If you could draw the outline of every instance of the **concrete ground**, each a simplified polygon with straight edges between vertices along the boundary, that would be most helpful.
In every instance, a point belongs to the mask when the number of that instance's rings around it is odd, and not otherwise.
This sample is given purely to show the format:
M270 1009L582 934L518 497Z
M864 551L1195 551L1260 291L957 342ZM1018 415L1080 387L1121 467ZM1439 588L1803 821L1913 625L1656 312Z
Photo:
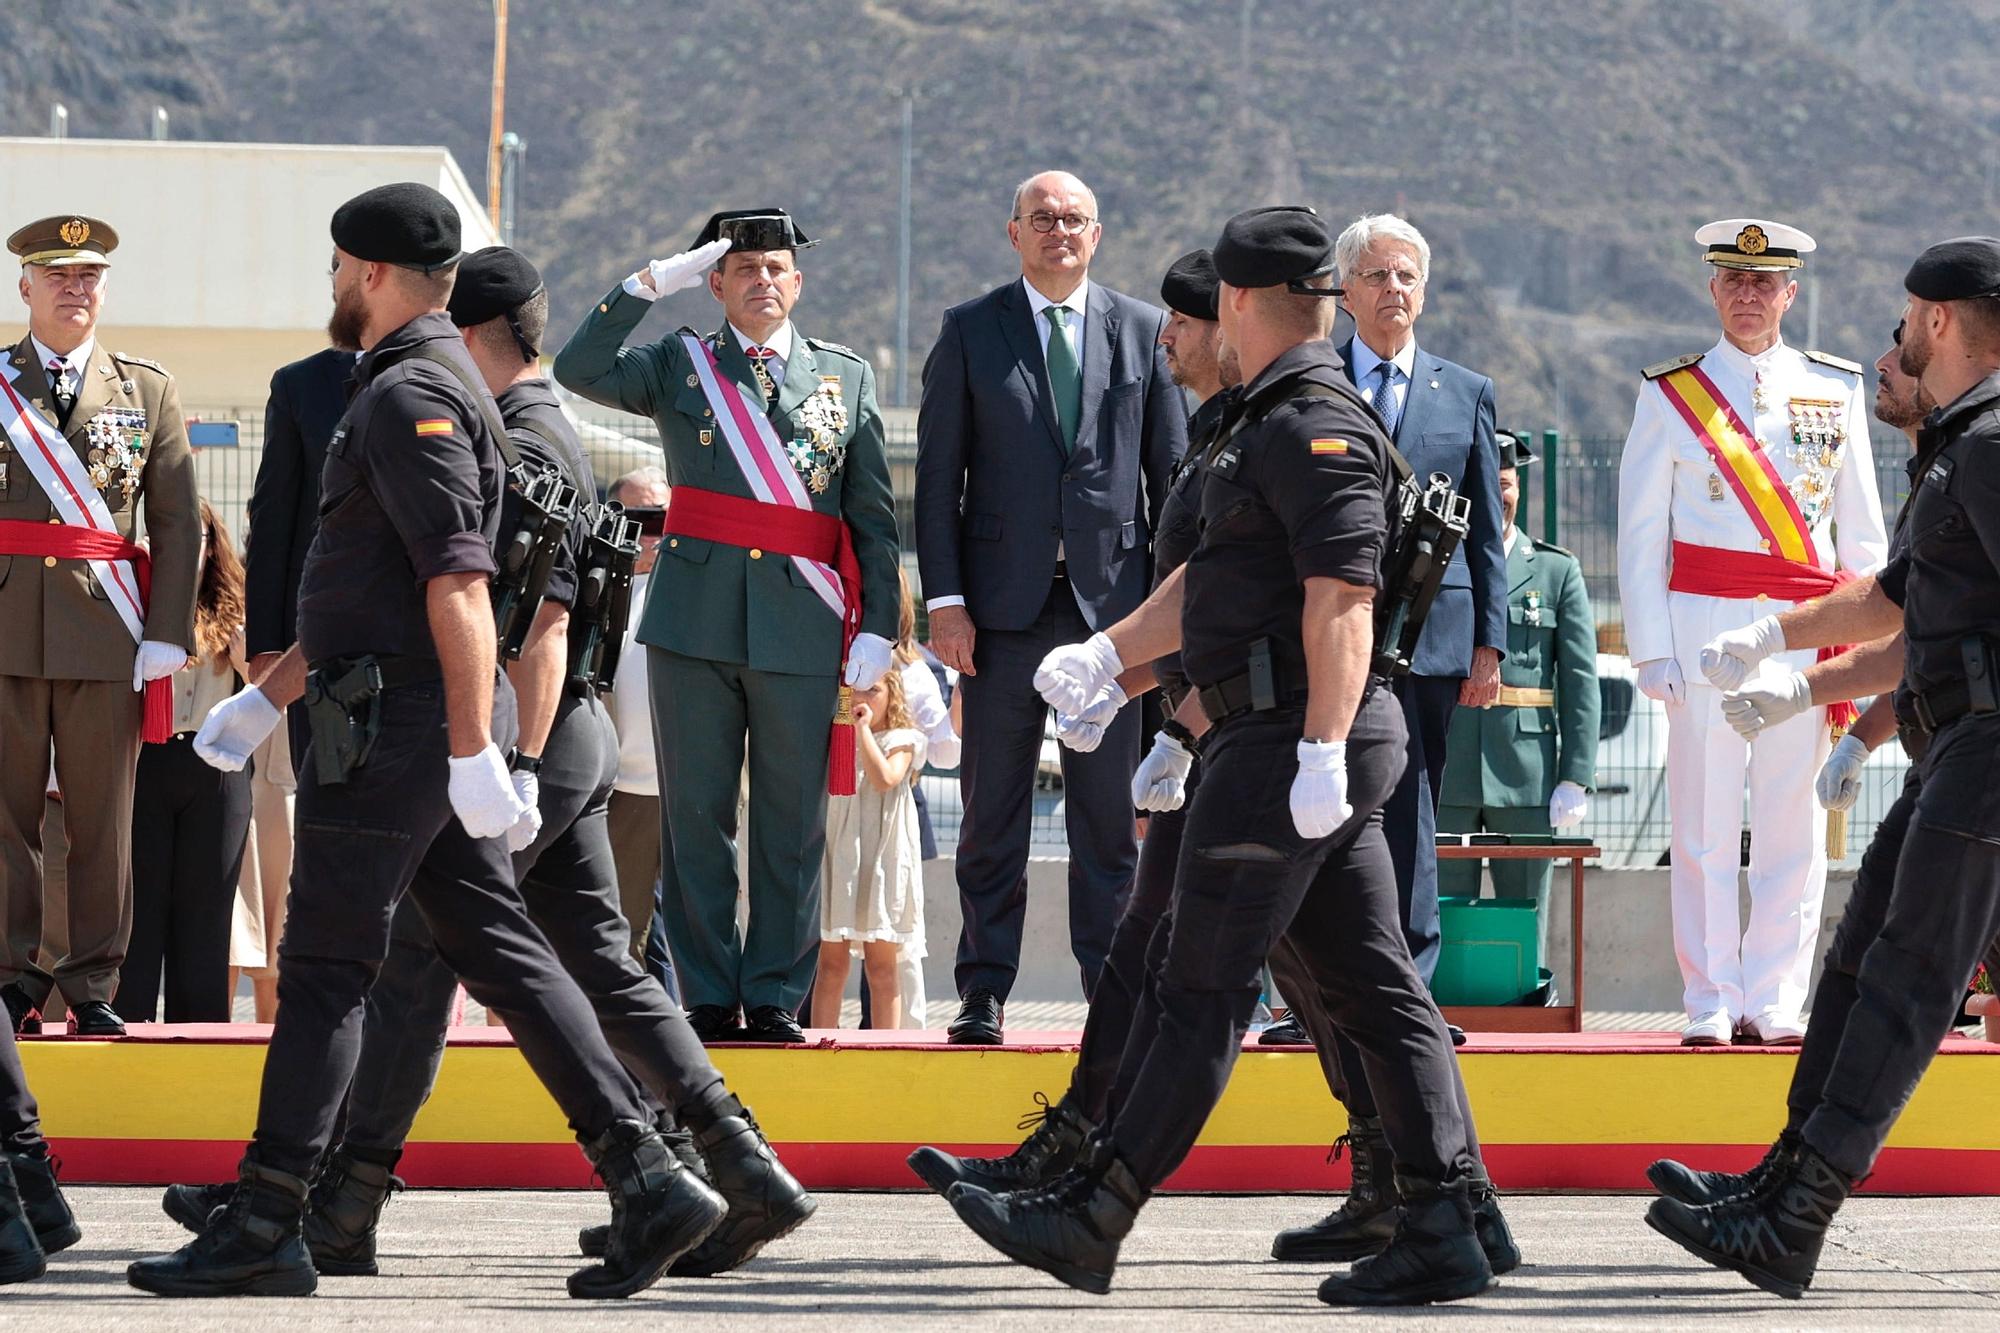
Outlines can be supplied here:
M1844 1209L1813 1289L1801 1303L1782 1301L1696 1263L1643 1225L1644 1200L1631 1197L1513 1197L1507 1208L1528 1262L1487 1297L1435 1310L1335 1315L1314 1299L1320 1268L1274 1264L1264 1258L1273 1230L1317 1216L1323 1200L1268 1197L1164 1198L1150 1207L1126 1247L1113 1294L1085 1296L1005 1260L959 1226L944 1203L928 1194L831 1194L814 1222L735 1275L709 1280L666 1281L630 1302L589 1305L564 1296L575 1228L606 1216L603 1198L584 1193L419 1191L395 1198L385 1221L382 1277L323 1279L316 1300L165 1301L135 1292L122 1279L130 1258L178 1245L186 1237L158 1211L156 1189L82 1187L70 1191L86 1237L36 1283L0 1289L0 1322L39 1329L173 1328L243 1329L298 1325L503 1329L585 1324L632 1327L647 1319L700 1320L654 1327L847 1326L1110 1327L1246 1327L1295 1318L1384 1319L1409 1328L1475 1321L1483 1328L1753 1326L1766 1331L1799 1328L1985 1327L2000 1314L2000 1269L1992 1200L1862 1199Z

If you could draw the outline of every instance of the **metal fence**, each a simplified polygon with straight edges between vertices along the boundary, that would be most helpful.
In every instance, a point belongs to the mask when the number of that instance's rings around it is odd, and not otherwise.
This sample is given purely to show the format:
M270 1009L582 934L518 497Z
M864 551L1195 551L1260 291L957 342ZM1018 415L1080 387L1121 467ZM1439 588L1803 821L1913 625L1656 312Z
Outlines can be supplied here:
M1623 652L1616 579L1617 468L1622 439L1560 439L1552 431L1535 433L1540 464L1523 472L1520 526L1536 537L1557 542L1578 555L1600 629L1600 647L1614 656ZM1666 728L1658 705L1637 695L1615 661L1606 661L1598 791L1585 831L1607 848L1607 864L1652 865L1665 853L1668 825L1662 773ZM262 405L253 408L190 410L190 418L239 422L239 446L197 451L197 473L202 490L240 539L245 529L245 510L262 450ZM661 461L658 434L650 420L574 402L570 404L602 489L624 472ZM912 527L915 445L914 412L889 411L885 420L897 518L905 539L904 561L916 588ZM1879 753L1851 819L1848 864L1853 864L1900 787L1901 761L1893 746ZM1034 805L1033 847L1036 855L1065 854L1060 780L1052 737L1046 742ZM1894 515L1909 490L1905 466L1911 447L1901 434L1873 440L1875 466L1885 513ZM956 845L960 811L957 777L931 770L922 782L942 850Z

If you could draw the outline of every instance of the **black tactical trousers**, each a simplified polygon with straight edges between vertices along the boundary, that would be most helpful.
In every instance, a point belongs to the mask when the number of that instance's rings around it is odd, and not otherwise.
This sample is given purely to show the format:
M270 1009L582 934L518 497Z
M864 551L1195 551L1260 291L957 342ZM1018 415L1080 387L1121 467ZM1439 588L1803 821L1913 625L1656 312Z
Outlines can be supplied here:
M552 944L557 958L583 992L609 1045L645 1090L667 1107L691 1105L719 1115L724 1083L680 1009L632 955L608 831L607 806L617 767L617 742L600 702L563 697L544 752L540 783L541 830L536 841L513 858L528 916ZM433 1086L443 1054L451 1001L459 977L437 950L423 913L406 904L397 912L387 961L367 1003L361 1054L350 1096L346 1143L378 1151L400 1149Z
M449 748L441 683L391 688L382 697L382 727L365 763L339 785L322 784L310 759L301 764L292 886L279 981L280 1010L267 1053L253 1157L280 1170L306 1176L324 1151L360 1054L364 1000L388 952L391 916L407 890L438 946L476 1000L503 1017L523 1055L584 1141L602 1135L615 1120L646 1118L637 1089L612 1055L581 992L527 916L501 839L471 839L450 808L447 792ZM494 740L504 751L514 740L514 698L503 677L495 685Z
M1865 1175L1956 1016L1967 981L2000 928L2000 716L1965 717L1935 735L1920 764L1913 806L1879 932L1861 955L1851 1004L1823 1081L1820 1102L1803 1121L1803 1140L1837 1168L1855 1176ZM1816 1007L1812 1029L1823 1021Z
M42 1143L38 1106L28 1087L11 1024L0 1024L0 1070L0 1151L19 1152L34 1149Z
M1473 1170L1455 1083L1453 1050L1443 1020L1411 963L1379 812L1407 761L1403 722L1392 693L1376 688L1365 699L1347 741L1350 819L1330 836L1308 842L1293 827L1289 801L1303 719L1299 711L1246 714L1223 723L1204 745L1205 779L1188 812L1171 908L1172 924L1155 985L1135 1018L1109 1138L1145 1189L1157 1187L1184 1158L1222 1094L1256 1003L1264 962L1282 934L1289 936L1331 1021L1354 1041L1384 1104L1385 1126L1400 1169L1439 1182Z

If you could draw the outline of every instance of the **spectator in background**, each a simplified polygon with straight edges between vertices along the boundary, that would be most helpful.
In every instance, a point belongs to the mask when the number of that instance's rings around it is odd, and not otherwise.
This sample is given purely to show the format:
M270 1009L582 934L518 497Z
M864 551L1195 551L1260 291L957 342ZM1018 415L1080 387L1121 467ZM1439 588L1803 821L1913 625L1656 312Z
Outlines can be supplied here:
M1022 943L1035 771L1049 713L1032 680L1044 655L1134 611L1149 590L1149 537L1174 466L1185 446L1185 408L1156 342L1167 317L1161 310L1088 281L1088 269L1102 233L1095 196L1083 182L1063 171L1034 175L1015 190L1006 233L1021 259L1021 277L947 312L924 370L918 429L914 521L932 646L945 665L961 673L964 813L956 867L963 914L955 977L962 1008L948 1030L953 1043L997 1045ZM1119 714L1095 752L1063 751L1072 945L1087 996L1093 991L1137 860L1129 786L1139 755L1139 710Z
M1500 469L1498 476L1506 549L1508 645L1496 703L1484 709L1459 708L1452 717L1437 822L1442 833L1548 834L1577 827L1584 819L1594 778L1601 705L1596 673L1595 622L1579 561L1560 547L1530 539L1516 524L1520 493L1519 469L1537 461L1524 442L1510 432L1498 432ZM1535 901L1542 957L1547 958L1550 862L1495 860L1489 865L1497 897ZM1440 893L1462 896L1479 894L1479 863L1455 859L1438 865Z
M663 534L662 521L671 492L663 469L649 465L621 475L609 488L608 499L623 506L641 525L640 549L631 590L631 608L610 701L610 710L619 745L618 773L608 807L608 822L623 912L630 928L633 952L644 963L651 951L647 947L657 918L662 868L661 811L645 649L637 640L638 608L643 606ZM659 977L670 995L678 999L670 962Z
M247 976L252 982L254 1022L273 1023L276 1015L279 948L282 939L292 857L293 792L297 788L288 728L276 728L255 753L250 765L251 829L239 877L229 952L229 993L234 998L241 978Z
M211 708L234 693L247 666L243 653L244 570L228 533L208 501L201 498L195 610L195 655L173 678L174 732L167 742L143 746L138 760L132 819L132 930L112 1007L127 1021L152 1022L165 984L165 1022L226 1022L230 1020L229 959L232 913L251 815L250 777L244 772L224 773L207 765L194 752L193 737Z

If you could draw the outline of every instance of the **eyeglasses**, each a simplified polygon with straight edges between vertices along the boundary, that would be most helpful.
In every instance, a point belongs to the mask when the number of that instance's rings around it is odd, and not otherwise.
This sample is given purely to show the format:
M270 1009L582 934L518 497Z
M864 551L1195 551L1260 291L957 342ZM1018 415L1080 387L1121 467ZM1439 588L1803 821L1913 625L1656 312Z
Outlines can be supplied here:
M1092 217L1075 213L1055 214L1044 211L1039 211L1026 215L1016 215L1015 221L1025 221L1038 233L1047 234L1053 232L1059 224L1065 234L1075 235L1080 234L1098 220Z
M1355 275L1362 284L1371 287L1383 287L1393 279L1402 286L1413 289L1423 283L1424 277L1414 269L1406 268L1375 268L1361 270Z

